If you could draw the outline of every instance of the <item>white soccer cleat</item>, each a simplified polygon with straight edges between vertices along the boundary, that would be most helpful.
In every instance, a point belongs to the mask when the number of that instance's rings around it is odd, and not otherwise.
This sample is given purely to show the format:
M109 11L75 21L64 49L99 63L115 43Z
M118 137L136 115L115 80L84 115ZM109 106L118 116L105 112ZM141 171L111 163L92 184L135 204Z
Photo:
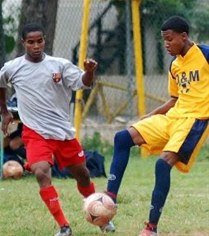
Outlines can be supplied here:
M60 231L54 236L73 236L71 228L68 226L64 226L60 228Z

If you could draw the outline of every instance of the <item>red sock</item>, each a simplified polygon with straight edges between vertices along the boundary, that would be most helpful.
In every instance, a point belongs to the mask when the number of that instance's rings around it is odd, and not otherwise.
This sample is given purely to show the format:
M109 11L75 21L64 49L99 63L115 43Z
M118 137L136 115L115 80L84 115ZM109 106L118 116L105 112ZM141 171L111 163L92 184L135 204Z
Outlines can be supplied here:
M45 187L40 189L40 195L43 201L44 201L50 212L53 216L59 225L61 227L65 225L69 225L69 223L67 219L65 217L60 205L58 195L54 187L55 186L48 186L50 187Z
M94 193L95 193L95 189L93 181L92 183L91 181L89 186L84 186L86 187L81 186L78 184L77 183L77 187L79 191L85 198Z

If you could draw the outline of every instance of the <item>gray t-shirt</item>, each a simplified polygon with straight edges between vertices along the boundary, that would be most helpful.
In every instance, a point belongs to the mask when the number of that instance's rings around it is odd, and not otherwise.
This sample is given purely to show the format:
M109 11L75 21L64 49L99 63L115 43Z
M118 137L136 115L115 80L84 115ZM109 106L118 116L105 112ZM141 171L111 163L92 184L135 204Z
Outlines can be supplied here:
M69 104L72 94L72 90L77 90L85 87L82 80L83 71L66 59L53 57L46 55L42 62L34 63L25 59L25 56L19 57L6 63L0 72L0 87L5 87L9 83L13 84L16 93L18 104L18 110L21 121L22 120L23 124L32 129L42 136L47 139L64 140L74 139L75 131L70 120L70 113ZM56 82L53 79L53 75L61 79Z

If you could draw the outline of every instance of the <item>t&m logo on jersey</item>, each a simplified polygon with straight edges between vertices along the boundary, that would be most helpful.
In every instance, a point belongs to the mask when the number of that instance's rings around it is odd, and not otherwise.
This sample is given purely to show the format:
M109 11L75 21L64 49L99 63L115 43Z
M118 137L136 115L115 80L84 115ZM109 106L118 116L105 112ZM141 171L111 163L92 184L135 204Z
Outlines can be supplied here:
M52 73L52 78L55 83L58 83L62 78L61 73Z
M177 83L180 88L181 93L185 93L184 94L189 92L191 83L194 82L199 82L200 78L198 69L194 71L189 71L188 74L186 72L182 72L182 73L176 75L176 77Z

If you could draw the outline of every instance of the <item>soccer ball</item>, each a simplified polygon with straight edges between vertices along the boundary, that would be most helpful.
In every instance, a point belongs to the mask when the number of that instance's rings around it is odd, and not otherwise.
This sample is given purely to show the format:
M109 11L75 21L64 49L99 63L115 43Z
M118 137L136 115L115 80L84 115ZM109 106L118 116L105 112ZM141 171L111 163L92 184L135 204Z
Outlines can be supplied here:
M22 177L23 172L23 168L17 161L9 160L11 161L7 161L3 166L3 178L8 179L6 178L11 178L18 179Z
M87 221L94 225L101 226L102 226L106 224L113 218L116 213L117 209L116 205L110 197L104 193L95 193L91 195L84 200L84 207L85 217Z

